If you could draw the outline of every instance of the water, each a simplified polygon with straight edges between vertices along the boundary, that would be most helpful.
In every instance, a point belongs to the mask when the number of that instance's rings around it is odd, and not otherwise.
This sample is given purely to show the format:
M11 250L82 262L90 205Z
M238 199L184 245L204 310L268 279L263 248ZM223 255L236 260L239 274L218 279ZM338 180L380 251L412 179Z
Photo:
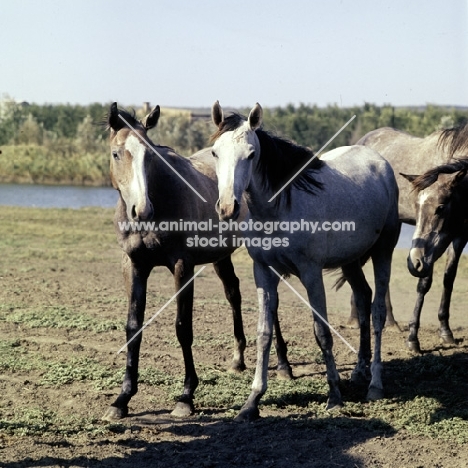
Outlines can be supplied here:
M115 189L108 187L53 186L26 184L0 184L0 205L18 206L44 208L71 208L76 209L84 207L94 206L108 208L116 206L118 198L118 194ZM397 248L409 249L411 245L411 241L414 230L414 226L403 224Z
M116 205L118 198L118 194L115 189L108 187L91 187L69 186L53 186L26 184L0 184L0 205L46 208L73 208L75 209L92 206L109 208Z

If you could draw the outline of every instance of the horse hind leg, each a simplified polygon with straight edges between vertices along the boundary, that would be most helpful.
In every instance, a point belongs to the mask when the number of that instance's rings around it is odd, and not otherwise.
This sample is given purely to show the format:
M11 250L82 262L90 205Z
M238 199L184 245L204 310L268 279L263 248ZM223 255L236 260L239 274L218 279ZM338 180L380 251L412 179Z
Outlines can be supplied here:
M349 283L353 292L353 296L358 316L360 332L360 343L357 364L351 375L351 382L358 384L367 384L370 378L371 347L370 342L370 321L372 292L366 280L359 261L357 261L342 267L343 275Z
M291 366L287 358L287 345L283 338L280 326L278 315L278 311L276 309L275 316L274 324L275 332L275 347L276 349L278 362L277 367L277 378L280 380L293 380L293 375ZM278 302L277 307L278 309Z
M327 318L326 299L321 268L317 266L307 265L303 270L300 278L307 291L309 302L312 307L314 323L314 333L316 341L322 352L326 367L327 379L329 386L329 395L327 403L327 410L332 410L343 406L342 397L339 388L340 379L333 354L333 338L329 327L326 322Z
M374 273L375 290L374 299L371 306L372 320L374 332L374 355L371 367L371 380L367 395L367 400L375 400L383 398L384 394L382 378L383 368L381 355L382 341L382 336L387 314L386 305L386 298L389 288L393 250L398 237L393 229L386 227L383 231L379 239L372 249L372 258Z
M393 307L391 302L390 287L388 287L385 297L386 317L385 325L385 329L388 331L402 332L403 331L394 317L393 312ZM397 228L393 230L389 235L393 237L393 249L397 242L400 235L402 223L398 222Z
M234 334L235 340L233 358L229 371L235 373L244 371L246 368L244 358L244 353L246 346L246 340L243 327L243 322L241 308L241 295L239 285L239 280L235 273L231 258L232 257L228 256L214 263L213 264L216 273L223 283L225 295L230 305L232 310L234 329Z
M401 333L403 330L395 319L393 313L393 307L391 301L390 291L390 287L389 287L385 296L386 317L385 326L385 330L388 331Z

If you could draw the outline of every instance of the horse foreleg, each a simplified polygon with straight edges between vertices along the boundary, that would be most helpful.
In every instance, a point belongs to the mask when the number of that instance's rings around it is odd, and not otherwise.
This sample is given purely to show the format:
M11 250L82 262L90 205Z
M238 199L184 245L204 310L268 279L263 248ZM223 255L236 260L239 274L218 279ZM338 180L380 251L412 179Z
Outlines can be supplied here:
M144 314L146 303L146 298L147 280L151 269L137 267L126 254L123 254L122 263L123 276L128 298L128 313L126 331L126 338L128 343L143 326ZM138 390L138 374L139 354L142 337L141 333L127 345L127 361L125 374L120 395L108 409L103 418L105 420L113 420L120 419L128 415L128 404L132 396L136 394Z
M216 273L223 283L225 295L231 307L233 317L235 344L233 360L229 370L233 372L243 372L246 368L244 358L244 353L246 346L246 340L243 327L243 322L241 308L241 295L239 285L239 280L235 273L233 265L230 256L229 256L213 264Z
M255 376L251 392L246 402L241 409L235 420L239 422L252 421L259 417L258 405L267 388L267 379L269 355L271 347L273 332L273 326L278 303L278 297L277 290L279 279L270 269L268 266L254 262L254 273L258 296L259 306L259 316L257 330L257 360Z
M184 390L175 407L171 415L178 417L186 417L194 413L193 396L199 381L195 369L192 352L193 334L192 322L194 286L193 284L194 266L179 259L173 269L176 293L189 281L191 281L177 297L176 335L181 346L182 350L185 368Z
M413 312L413 316L409 323L409 334L408 338L406 342L408 348L412 351L416 353L421 354L420 344L418 337L418 332L420 325L420 318L421 312L424 302L425 296L430 289L432 284L433 274L432 269L427 277L421 278L418 280L417 291L417 297L415 306Z
M447 251L447 259L444 276L443 283L444 288L438 313L438 318L440 323L439 334L441 341L448 344L455 344L455 340L449 325L450 307L453 286L457 272L460 257L467 242L467 237L460 237L453 240Z

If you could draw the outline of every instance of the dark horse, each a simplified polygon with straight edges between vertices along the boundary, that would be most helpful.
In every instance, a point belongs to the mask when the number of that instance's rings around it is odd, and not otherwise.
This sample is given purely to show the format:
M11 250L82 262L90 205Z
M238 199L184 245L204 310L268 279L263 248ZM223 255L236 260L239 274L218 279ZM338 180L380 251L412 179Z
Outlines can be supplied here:
M128 314L126 332L127 341L133 340L127 345L127 365L121 393L104 414L104 420L113 420L125 417L128 413L128 402L137 392L139 355L142 333L133 339L143 325L146 302L147 280L154 266L166 266L174 276L176 292L184 288L177 298L176 334L182 349L185 367L185 377L183 395L179 398L172 415L182 417L194 412L193 397L198 384L191 347L193 339L192 314L194 288L192 280L196 264L213 263L216 272L223 284L226 297L232 309L234 324L235 348L231 371L245 370L244 351L246 344L241 313L241 297L238 278L235 274L231 259L233 247L216 246L219 236L216 230L208 232L200 227L200 233L192 228L187 232L182 231L121 229L130 222L178 222L182 220L189 223L218 222L218 216L214 208L218 195L215 167L210 148L200 151L189 158L178 155L169 147L153 145L146 132L156 126L160 115L160 109L157 105L141 122L113 103L107 118L111 149L110 168L112 184L119 192L120 196L115 212L114 223L119 243L123 251L122 267L128 300ZM287 379L291 374L291 369L286 358L286 346L276 321L276 344L278 356L278 373ZM187 243L188 238L197 234L207 238L214 247L190 247ZM240 215L245 218L247 209ZM225 232L227 238L231 233Z
M465 155L468 148L468 121L452 128L435 132L424 138L416 137L395 129L386 127L374 130L362 137L357 143L370 147L378 151L390 164L394 171L399 190L399 214L400 222L416 225L415 193L403 174L422 174L434 167L448 163L454 158ZM455 277L458 261L454 252L460 247L452 246L449 250L445 271L443 296L439 308L439 317L444 334L439 335L442 341L449 344L454 342L454 337L448 326L448 320L450 301L450 293L453 282L450 278ZM410 350L421 353L419 341L417 336L424 297L431 287L432 281L432 269L428 276L420 279L417 286L417 298L412 317L409 323L409 335L406 343ZM388 296L387 301L387 324L395 323L390 301ZM356 311L352 310L350 322L356 321L357 317Z
M408 259L408 269L416 277L427 278L431 281L434 264L449 246L448 253L447 267L444 277L444 288L439 316L440 325L439 332L440 336L452 335L449 325L449 307L455 278L460 257L468 240L468 180L466 176L468 169L468 160L464 159L456 162L435 167L418 177L406 176L411 182L417 194L416 213L416 226ZM419 317L415 316L413 320L416 334L419 328Z

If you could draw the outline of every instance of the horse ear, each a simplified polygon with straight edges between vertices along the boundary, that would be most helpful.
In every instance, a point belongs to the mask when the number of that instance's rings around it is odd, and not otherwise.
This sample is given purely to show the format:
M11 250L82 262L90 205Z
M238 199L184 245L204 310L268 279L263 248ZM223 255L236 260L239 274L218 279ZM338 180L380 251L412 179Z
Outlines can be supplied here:
M460 183L462 182L462 181L465 177L467 173L468 169L462 169L454 174L453 180L452 180L450 185L453 187L454 187Z
M257 103L254 107L250 112L248 118L249 125L251 130L255 131L256 130L261 126L263 118L263 110L259 103Z
M118 131L123 128L125 124L122 119L119 118L119 112L118 107L116 102L113 102L111 105L108 116L108 126L113 130L117 132Z
M407 180L412 183L415 179L419 177L418 175L409 175L402 173L398 173L402 176Z
M157 125L160 115L160 106L158 105L153 108L153 109L142 121L142 123L146 130L149 130L153 128Z
M218 127L224 119L223 111L220 105L218 100L213 104L211 114L213 123Z

